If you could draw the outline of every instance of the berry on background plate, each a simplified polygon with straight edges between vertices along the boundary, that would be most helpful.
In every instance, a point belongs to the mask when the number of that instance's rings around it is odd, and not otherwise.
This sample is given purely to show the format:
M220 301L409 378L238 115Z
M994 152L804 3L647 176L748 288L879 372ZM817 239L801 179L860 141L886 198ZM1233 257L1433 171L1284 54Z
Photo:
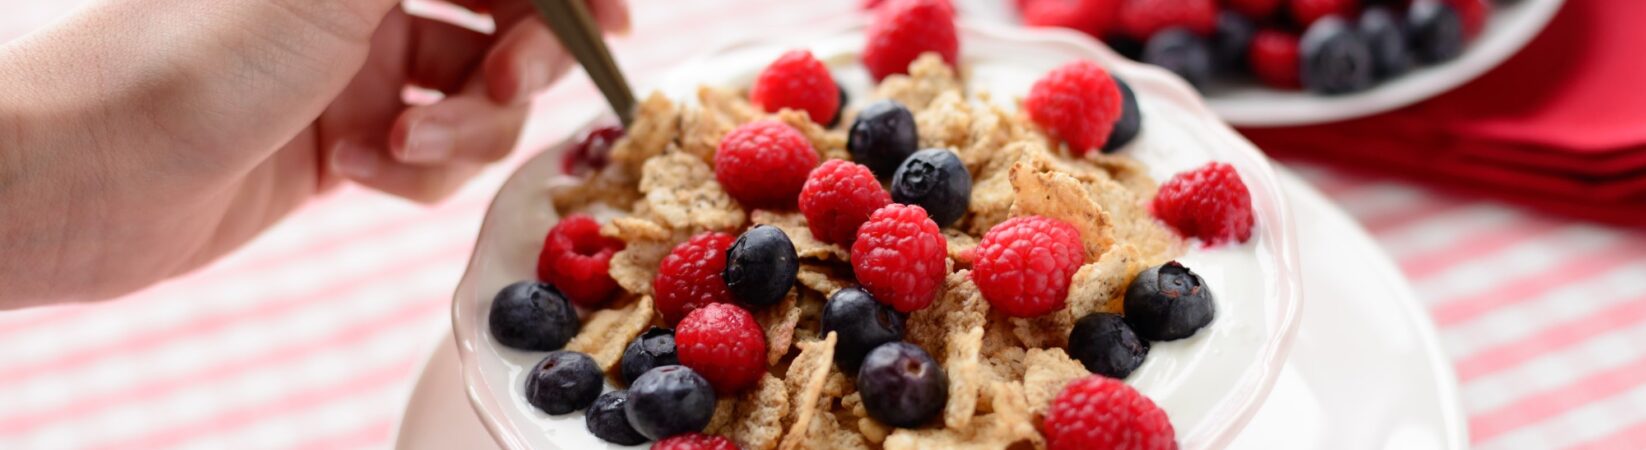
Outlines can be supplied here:
M1132 449L1141 450L1174 450L1178 448L1175 438L1175 432L1166 414L1148 398L1121 381L1098 375L1092 375L1071 382L1053 399L1042 420L1041 429L1045 436L1048 450Z
M646 372L631 385L624 411L631 427L648 439L657 440L685 433L700 432L712 419L717 397L708 381L688 367L673 365L659 367Z
M805 111L814 123L822 124L830 123L842 105L841 90L824 64L816 59L809 50L792 50L785 53L759 73L750 90L750 101L770 114L785 108Z
M735 240L734 236L718 232L706 232L697 235L673 248L670 253L661 260L657 274L653 281L654 306L667 324L677 323L693 310L709 304L731 302L733 299L723 277L726 261L726 253Z
M874 298L905 314L926 307L935 299L946 275L947 243L936 224L920 206L892 204L875 211L859 229L856 241L851 247L850 260L857 280Z
M1185 28L1174 27L1157 32L1146 42L1142 56L1142 62L1158 66L1172 72L1198 88L1205 86L1210 82L1214 66L1212 51L1204 39Z
M600 368L592 358L582 353L561 350L549 352L546 357L534 366L526 378L524 392L530 404L550 415L566 414L589 407L595 401L603 387L603 380Z
M1025 23L1034 26L1050 26L1080 30L1095 35L1101 35L1109 29L1121 0L1020 0L1022 15Z
M1213 320L1216 310L1211 290L1200 276L1175 260L1162 265L1149 268L1139 273L1129 285L1124 296L1125 319L1138 336L1154 341L1169 341L1190 337Z
M1387 79L1403 75L1413 67L1413 63L1402 18L1386 7L1374 6L1362 12L1356 25L1356 30L1366 44L1372 58L1374 76L1379 79Z
M947 402L949 381L945 372L929 354L918 346L904 342L891 342L882 345L869 352L857 374L856 384L864 406L870 416L884 424L904 428L914 428L932 420L942 412Z
M1316 21L1325 17L1335 15L1342 17L1352 16L1359 8L1358 0L1288 0L1288 4L1290 15L1295 24L1304 28L1309 28Z
M1122 94L1107 70L1095 62L1087 60L1077 60L1054 69L1035 82L1023 102L1023 107L1032 121L1046 130L1049 135L1064 142L1074 155L1083 155L1104 146L1122 113Z
M1117 13L1116 27L1119 32L1141 42L1146 41L1160 31L1174 27L1183 27L1201 36L1210 36L1216 28L1217 0L1122 0Z
M494 297L489 312L488 321L489 329L494 339L505 346L521 350L538 351L558 350L577 334L581 326L576 311L565 297L551 285L535 281L523 281L506 286Z
M971 275L980 292L994 310L1013 317L1035 317L1063 308L1071 279L1085 259L1085 248L1076 229L1065 222L1040 216L1023 216L1009 219L991 228L979 243Z
M1413 0L1407 11L1406 24L1408 43L1413 50L1413 55L1419 63L1432 64L1452 60L1462 53L1465 34L1463 19L1455 8L1443 0Z
M1249 66L1255 76L1264 84L1272 88L1293 90L1302 88L1300 76L1299 38L1294 34L1282 30L1267 29L1260 30L1253 36L1248 61Z
M895 173L891 185L891 197L894 202L919 206L926 210L934 222L940 227L951 226L967 212L972 190L972 177L956 153L945 148L932 148L918 151L905 160Z
M1300 79L1304 87L1311 91L1327 95L1345 94L1362 91L1372 87L1374 80L1374 63L1371 51L1359 33L1337 16L1328 16L1315 21L1300 39L1299 50L1302 59Z
M798 202L799 210L806 219L809 231L820 241L849 247L855 241L858 228L865 222L874 211L891 203L892 199L867 166L843 160L828 160L812 171L802 189Z

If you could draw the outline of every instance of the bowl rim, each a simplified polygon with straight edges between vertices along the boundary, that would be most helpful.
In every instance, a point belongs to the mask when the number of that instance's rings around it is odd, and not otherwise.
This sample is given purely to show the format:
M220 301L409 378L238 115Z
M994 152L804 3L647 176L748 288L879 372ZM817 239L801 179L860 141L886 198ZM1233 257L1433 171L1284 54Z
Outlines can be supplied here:
M1269 314L1277 329L1260 348L1258 361L1243 376L1234 399L1218 404L1227 405L1207 415L1204 420L1222 424L1204 435L1178 435L1185 448L1221 448L1227 445L1249 420L1269 394L1291 348L1301 314L1300 271L1293 214L1272 164L1258 149L1217 116L1191 86L1166 70L1128 60L1079 33L1058 29L1026 29L961 18L958 22L962 34L979 34L985 38L1022 42L1028 45L1067 45L1131 79L1150 79L1164 87L1157 93L1193 114L1202 116L1215 137L1233 148L1217 153L1221 157L1240 158L1240 173L1263 189L1253 189L1254 203L1260 195L1274 210L1274 221L1259 229L1271 244L1277 275L1267 286L1271 293L1280 299L1279 308ZM480 319L464 312L462 306L482 264L486 239L477 238L469 261L454 292L451 312L453 337L456 342L466 397L483 425L497 443L508 449L528 449L513 425L503 417L502 407L481 372L479 349L485 339ZM507 193L526 188L537 181L523 176L524 168L556 158L586 130L606 119L609 113L586 119L571 135L537 153L510 174L488 206L477 237L493 234L497 224L493 214ZM770 39L747 37L726 42L679 63L676 67L687 67L746 46L770 44ZM863 19L854 17L812 28L830 36L853 31L865 26Z

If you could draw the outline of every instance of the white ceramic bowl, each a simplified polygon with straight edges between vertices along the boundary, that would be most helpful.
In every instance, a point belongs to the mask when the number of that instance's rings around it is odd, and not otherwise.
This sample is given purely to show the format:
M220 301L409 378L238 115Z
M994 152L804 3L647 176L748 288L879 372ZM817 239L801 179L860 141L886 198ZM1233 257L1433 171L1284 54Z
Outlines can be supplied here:
M1542 30L1558 11L1563 0L1521 0L1513 4L1498 5L1480 34L1466 48L1460 57L1447 63L1419 68L1401 77L1381 83L1371 89L1350 95L1326 96L1299 91L1276 90L1253 84L1212 86L1206 96L1212 110L1226 121L1236 126L1253 127L1293 126L1332 122L1368 116L1414 104L1461 86L1495 67L1517 52ZM1022 21L1008 2L996 0L957 0L957 6L967 16L1000 23L1018 24Z
M1253 414L1267 394L1283 362L1299 317L1300 299L1295 237L1290 214L1270 164L1253 146L1220 121L1185 83L1163 70L1127 61L1092 41L1072 34L969 23L962 23L962 67L971 85L984 84L1001 100L1024 94L1039 75L1065 62L1081 58L1099 61L1129 82L1139 97L1145 122L1141 136L1124 150L1148 164L1157 180L1215 159L1234 165L1250 187L1258 225L1254 238L1237 253L1192 251L1182 259L1206 278L1218 296L1219 317L1212 326L1190 339L1160 344L1129 381L1167 410L1186 449L1217 448L1226 444ZM558 175L558 161L570 142L553 146L524 165L506 182L486 216L472 260L454 296L453 321L468 396L485 425L500 444L509 449L579 449L612 447L586 432L581 413L550 417L527 405L521 392L525 374L543 353L518 351L500 346L486 332L486 315L493 295L508 283L533 277L536 252L555 217L547 199L547 187ZM832 31L771 41L734 44L683 65L656 87L675 98L686 98L701 84L744 86L768 62L786 49L804 46L832 65L838 80L850 90L868 85L867 76L853 57L863 42L861 23L819 28ZM853 101L863 101L863 92L854 92Z

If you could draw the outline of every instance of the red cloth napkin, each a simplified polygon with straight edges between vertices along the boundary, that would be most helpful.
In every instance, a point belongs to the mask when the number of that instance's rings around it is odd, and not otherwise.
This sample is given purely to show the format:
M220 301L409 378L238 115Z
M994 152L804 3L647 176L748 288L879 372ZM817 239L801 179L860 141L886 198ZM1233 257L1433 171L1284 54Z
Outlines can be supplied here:
M1646 0L1568 0L1544 31L1515 56L1482 77L1448 93L1400 110L1345 122L1301 127L1240 130L1250 139L1277 157L1312 159L1424 180L1449 189L1494 196L1555 212L1632 225L1646 225L1646 25Z

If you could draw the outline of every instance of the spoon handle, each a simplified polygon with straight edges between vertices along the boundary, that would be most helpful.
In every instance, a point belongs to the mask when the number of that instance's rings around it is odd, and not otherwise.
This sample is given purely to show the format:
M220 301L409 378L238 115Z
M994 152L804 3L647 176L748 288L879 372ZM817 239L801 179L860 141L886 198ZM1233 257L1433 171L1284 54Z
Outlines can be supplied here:
M602 93L622 123L626 127L631 123L636 101L633 91L611 54L603 38L600 27L596 24L584 0L531 0L561 44L579 62Z

